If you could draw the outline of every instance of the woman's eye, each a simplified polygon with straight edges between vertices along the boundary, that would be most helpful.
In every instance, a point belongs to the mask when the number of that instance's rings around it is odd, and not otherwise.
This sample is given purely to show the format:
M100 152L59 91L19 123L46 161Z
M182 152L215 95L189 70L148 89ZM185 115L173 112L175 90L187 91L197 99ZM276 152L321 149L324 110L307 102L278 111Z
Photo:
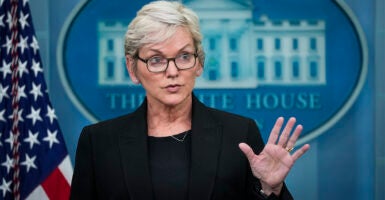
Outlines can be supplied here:
M183 54L182 53L179 57L180 59L185 60L189 60L191 55L187 53Z
M161 57L153 57L149 59L150 63L161 63L164 59Z

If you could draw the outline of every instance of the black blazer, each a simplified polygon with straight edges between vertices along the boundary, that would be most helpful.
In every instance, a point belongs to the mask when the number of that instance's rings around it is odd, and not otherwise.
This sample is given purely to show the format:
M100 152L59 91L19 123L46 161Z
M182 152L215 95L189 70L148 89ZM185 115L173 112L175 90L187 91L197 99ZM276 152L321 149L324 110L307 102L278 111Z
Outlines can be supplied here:
M147 100L133 113L85 127L80 136L76 153L75 165L71 190L71 199L85 200L90 199L114 199L149 200L154 199L151 181L148 156L147 139ZM207 107L200 102L193 96L191 147L191 167L189 185L189 199L193 200L224 199L264 199L258 194L260 183L251 173L248 161L237 145L241 142L247 142L257 154L263 149L264 144L256 124L253 120ZM285 185L278 199L292 199Z

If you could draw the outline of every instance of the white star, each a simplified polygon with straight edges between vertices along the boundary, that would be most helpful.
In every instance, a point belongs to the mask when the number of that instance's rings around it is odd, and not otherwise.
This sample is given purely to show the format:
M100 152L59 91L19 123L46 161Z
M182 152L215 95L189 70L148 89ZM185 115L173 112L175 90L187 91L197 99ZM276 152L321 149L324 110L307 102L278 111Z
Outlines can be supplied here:
M6 63L4 59L3 61L3 64L1 68L0 67L0 72L4 73L3 74L3 79L5 79L7 75L8 74L12 74L11 67L11 63Z
M35 76L37 77L37 76L39 72L43 72L43 70L40 66L40 62L36 62L35 60L32 60L32 67L31 67L34 72Z
M25 161L20 163L21 165L25 165L27 167L27 171L28 173L31 167L37 169L37 167L34 163L34 162L36 158L36 156L33 156L31 159L28 154L26 154L26 158Z
M8 23L8 27L10 31L12 27L12 16L10 12L7 12L7 18L6 23Z
M23 30L25 27L25 26L29 26L27 19L29 16L29 14L26 15L25 16L23 12L20 12L20 17L19 22Z
M5 142L9 143L10 147L10 149L13 149L13 144L14 140L13 142L14 138L12 133L10 133L9 136L10 137L6 139Z
M24 49L27 48L28 48L27 39L28 41L28 37L27 35L24 39L20 34L20 39L18 44L16 45L21 48L21 52L22 54L24 53Z
M4 43L2 46L2 47L6 47L7 49L7 54L9 54L12 47L12 42L11 38L7 36L6 39L5 45Z
M18 87L17 100L20 100L22 97L27 98L27 97L24 90L25 90L25 85L21 86L23 87Z
M0 18L0 26L3 26L4 28L5 24L3 22L4 15L1 15ZM2 3L2 2L1 1L1 3ZM0 5L1 5L1 4L0 3Z
M34 37L36 36L33 36L32 40L32 44L31 42L30 47L32 47L34 51L34 54L36 54L36 53L39 48L38 42L36 38Z
M13 159L11 159L7 154L6 159L6 161L1 164L3 166L7 168L7 173L9 173L10 169L13 168L14 164Z
M0 0L0 6L3 4L4 0Z
M34 126L36 122L37 121L42 121L42 118L40 116L40 110L42 109L38 108L36 111L32 106L31 108L31 113L25 117L28 117L26 118L32 119L32 122Z
M23 122L24 120L22 117L23 108L22 110L21 108L18 112L18 116L17 117L19 122ZM9 117L9 119L13 119L13 115L12 113Z
M28 131L28 136L29 134L28 138L24 139L24 142L28 142L30 145L30 149L32 149L34 144L40 144L40 143L38 139L38 134L40 133L36 132L34 135L31 131Z
M38 97L39 96L43 96L42 92L41 91L41 85L40 83L37 87L34 82L33 84L32 82L32 88L30 92L30 95L31 93L34 97L35 102L36 101Z
M23 0L23 5L25 8L26 3L30 2L28 1L30 0Z
M0 86L0 102L2 102L3 98L9 98L8 93L7 95L7 91L9 87L10 86L6 86L5 89L1 83Z
M28 73L28 71L26 67L27 67L27 61L23 62L22 63L20 58L18 62L19 63L18 70L17 68L20 78L22 78L24 71L27 75Z
M5 118L4 117L5 109L4 109L0 111L0 121L2 121L6 122Z
M11 192L10 186L12 182L13 181L6 182L6 181L3 177L2 181L2 185L0 185L0 190L4 191L3 192L3 197L5 197L7 192Z
M0 147L1 145L2 147L2 143L0 139ZM0 137L1 139L2 134L0 131Z
M47 130L47 137L43 138L43 140L49 142L49 145L51 149L53 145L55 143L60 144L56 137L57 133L57 130L52 133L50 130Z
M51 125L52 124L54 119L57 119L57 116L55 114L55 110L53 109L48 105L47 108L47 115L45 116L49 117L50 121Z

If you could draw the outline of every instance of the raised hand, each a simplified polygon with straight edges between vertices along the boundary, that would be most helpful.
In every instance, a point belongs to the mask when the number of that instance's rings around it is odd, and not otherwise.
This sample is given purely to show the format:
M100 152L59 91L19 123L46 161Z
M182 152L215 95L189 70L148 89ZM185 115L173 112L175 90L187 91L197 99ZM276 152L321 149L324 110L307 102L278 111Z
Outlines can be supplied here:
M290 154L303 128L302 125L297 125L292 134L291 133L297 120L293 117L289 119L284 129L281 131L282 126L284 122L284 118L279 116L270 134L267 144L259 155L256 155L250 147L250 146L244 143L240 143L239 147L246 156L249 161L253 175L261 181L262 188L267 195L271 194L272 192L279 196L284 180L288 174L297 159L303 155L310 147L309 144L306 144L292 154Z

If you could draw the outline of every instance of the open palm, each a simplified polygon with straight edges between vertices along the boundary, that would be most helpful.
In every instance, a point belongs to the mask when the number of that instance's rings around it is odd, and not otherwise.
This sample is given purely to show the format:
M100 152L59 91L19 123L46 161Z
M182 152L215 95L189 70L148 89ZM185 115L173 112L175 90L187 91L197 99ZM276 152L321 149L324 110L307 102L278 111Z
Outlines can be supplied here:
M282 187L284 180L297 159L303 155L310 147L307 143L290 155L290 152L293 148L299 136L303 129L301 125L297 125L292 135L290 135L296 122L295 118L290 118L287 123L281 134L280 134L284 119L280 116L277 120L270 134L268 141L266 145L260 154L256 155L248 144L242 143L239 146L249 161L253 175L258 178L261 182L263 189L270 192L279 193Z

